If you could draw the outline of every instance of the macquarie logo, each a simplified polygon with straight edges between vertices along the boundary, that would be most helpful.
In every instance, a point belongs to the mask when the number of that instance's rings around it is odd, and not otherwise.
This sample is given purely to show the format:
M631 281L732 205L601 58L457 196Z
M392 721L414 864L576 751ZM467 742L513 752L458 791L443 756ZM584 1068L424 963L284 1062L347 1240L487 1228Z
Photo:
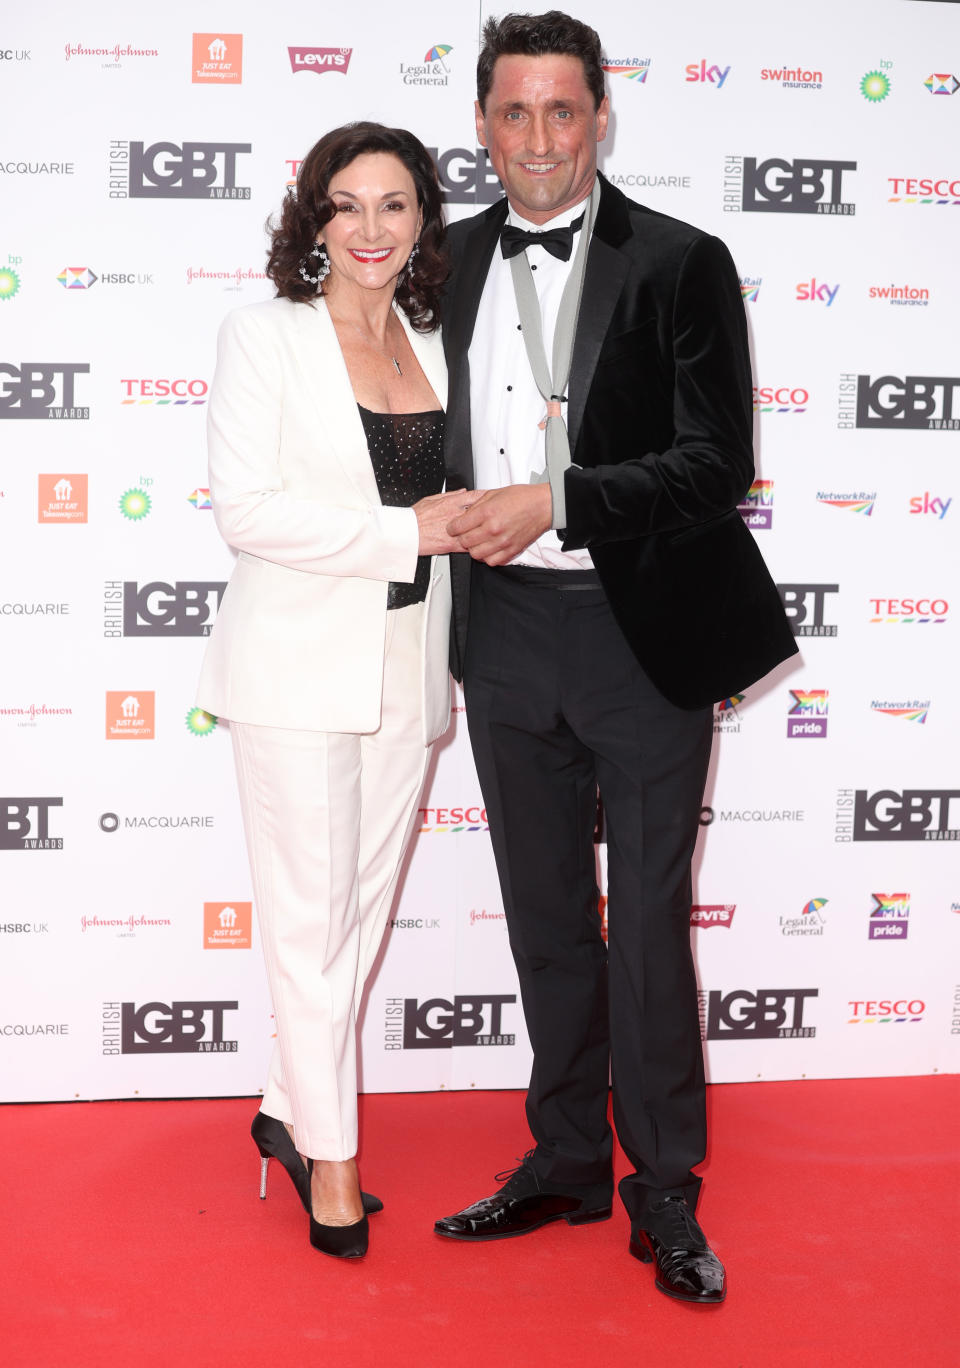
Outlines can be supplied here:
M800 637L836 637L837 626L826 621L826 595L837 593L840 589L838 584L787 583L777 585L783 608L795 636Z
M727 929L731 928L737 905L731 904L704 904L691 906L690 926L708 929L718 925Z
M159 141L149 144L139 141L111 140L109 147L109 168L108 189L110 198L233 200L250 199L250 187L237 184L239 158L252 152L252 144L235 142L187 142Z
M36 851L59 850L63 849L63 837L51 834L52 821L51 810L63 807L63 797L0 797L0 851Z
M148 582L142 585L134 581L107 581L104 593L104 636L110 638L123 637L204 637L210 634L212 623L226 587L226 582L216 581Z
M88 420L90 415L89 407L77 404L77 393L81 386L78 377L90 374L89 363L69 362L22 362L18 364L0 361L0 419L18 420L23 419Z
M869 912L868 935L869 940L903 940L907 938L910 912L910 895L906 893L872 893L873 906Z
M501 198L503 192L485 149L479 147L473 150L458 147L442 150L432 147L427 149L437 166L443 202L449 204L469 204L477 206L491 204Z
M818 491L816 497L817 502L826 506L838 509L861 514L867 517L872 517L877 497L876 491L852 491L848 492Z
M312 72L319 75L329 72L347 75L353 49L340 47L287 47L291 70L295 74L302 72Z
M792 700L787 717L787 738L819 739L827 736L828 691L823 689L802 691L798 690L789 690Z
M460 995L451 1000L433 998L421 1002L415 998L388 998L386 1008L387 1032L385 1038L385 1049L446 1049L469 1046L514 1046L515 1034L503 1031L504 1010L517 1002L515 995ZM396 1019L399 1014L402 1021L402 1032L397 1030Z
M872 615L868 621L873 625L935 625L944 623L948 620L949 602L942 598L873 598L869 599Z
M918 431L923 430L960 430L960 377L880 375L876 378L861 374L856 376L856 428ZM841 383L847 382L849 377L843 376Z
M226 1013L238 1009L238 1001L212 1000L171 1002L151 1001L139 1006L132 1002L120 1003L120 1046L103 1053L144 1054L223 1053L237 1051L237 1041L224 1039L224 1020ZM115 1008L118 1004L104 1003L104 1011Z
M871 701L870 710L879 714L922 724L926 723L932 700Z
M851 836L853 841L960 841L960 790L924 789L898 791L887 789L874 791L856 790L854 794L853 817ZM850 791L841 789L841 796Z
M702 1040L732 1040L806 1038L815 1036L817 1028L804 1023L805 1009L809 999L819 997L819 990L815 988L735 990L725 993L720 990L698 992Z
M847 1002L851 1013L848 1019L848 1024L915 1024L923 1020L927 1004L921 999L904 997L899 999L863 1000L855 1000Z
M844 199L844 180L858 169L855 161L837 160L768 158L764 160L735 154L725 157L723 169L723 208L725 212L758 212L853 216L857 210L854 202Z
M742 502L738 506L738 510L747 526L755 530L766 530L772 528L773 510L773 480L754 480Z

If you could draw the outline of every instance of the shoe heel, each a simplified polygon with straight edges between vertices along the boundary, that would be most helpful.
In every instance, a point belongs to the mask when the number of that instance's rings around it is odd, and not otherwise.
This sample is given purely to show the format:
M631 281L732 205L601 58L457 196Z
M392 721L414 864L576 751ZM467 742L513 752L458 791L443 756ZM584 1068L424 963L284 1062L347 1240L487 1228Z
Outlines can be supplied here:
M260 1183L259 1196L261 1200L265 1200L267 1195L267 1178L270 1156L261 1151L260 1170Z
M572 1212L564 1216L564 1220L571 1226L598 1222L610 1219L612 1212L612 1207L606 1207L585 1211Z
M642 1262L650 1264L653 1260L653 1255L647 1244L631 1236L629 1244L629 1250L630 1254Z

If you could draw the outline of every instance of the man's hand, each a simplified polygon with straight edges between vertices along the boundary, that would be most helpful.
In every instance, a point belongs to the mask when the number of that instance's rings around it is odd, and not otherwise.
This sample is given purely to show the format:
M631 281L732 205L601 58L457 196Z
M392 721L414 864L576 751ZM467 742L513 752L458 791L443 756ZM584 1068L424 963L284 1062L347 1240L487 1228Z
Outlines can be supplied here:
M456 490L425 497L413 505L419 527L419 555L447 554L454 552L461 552L466 549L456 537L448 534L447 527L453 517L483 497L485 491L469 490Z
M459 549L467 550L472 557L493 566L507 564L552 526L552 504L549 483L532 485L513 485L487 492L465 512L448 524L446 532L459 541Z

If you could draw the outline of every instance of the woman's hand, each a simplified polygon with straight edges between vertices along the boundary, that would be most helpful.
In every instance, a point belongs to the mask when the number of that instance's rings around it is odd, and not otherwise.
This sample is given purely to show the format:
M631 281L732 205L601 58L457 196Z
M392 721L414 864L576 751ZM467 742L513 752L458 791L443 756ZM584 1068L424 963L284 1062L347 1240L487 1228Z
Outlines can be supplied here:
M449 535L445 529L449 523L483 497L485 490L456 490L421 498L413 507L419 526L419 554L424 555L446 554L465 550L458 539Z

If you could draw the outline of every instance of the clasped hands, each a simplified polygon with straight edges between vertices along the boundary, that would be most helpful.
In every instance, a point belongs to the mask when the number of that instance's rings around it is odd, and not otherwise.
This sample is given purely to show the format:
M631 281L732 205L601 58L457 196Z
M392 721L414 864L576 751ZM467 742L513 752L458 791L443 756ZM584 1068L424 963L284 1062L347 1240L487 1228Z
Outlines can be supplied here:
M506 564L549 529L552 521L552 505L549 483L531 485L511 485L495 490L455 490L423 498L414 505L420 533L419 553L425 555L467 552L472 558L493 566Z

